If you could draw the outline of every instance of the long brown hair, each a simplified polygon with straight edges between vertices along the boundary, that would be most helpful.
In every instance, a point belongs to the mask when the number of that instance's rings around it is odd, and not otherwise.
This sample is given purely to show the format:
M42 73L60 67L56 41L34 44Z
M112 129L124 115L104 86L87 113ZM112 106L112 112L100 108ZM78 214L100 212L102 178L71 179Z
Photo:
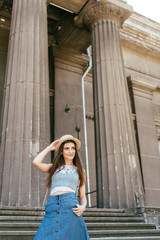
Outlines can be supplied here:
M85 171L84 171L82 162L75 142L71 140L66 140L68 141L63 142L60 146L56 156L54 160L53 159L53 164L49 171L49 175L47 179L47 183L46 186L49 187L50 187L51 183L51 180L53 175L57 169L59 169L65 165L65 161L63 157L62 151L63 151L64 144L70 142L74 143L75 147L75 156L73 160L73 165L77 167L77 171L79 176L80 185L78 186L82 186L86 181L86 176Z

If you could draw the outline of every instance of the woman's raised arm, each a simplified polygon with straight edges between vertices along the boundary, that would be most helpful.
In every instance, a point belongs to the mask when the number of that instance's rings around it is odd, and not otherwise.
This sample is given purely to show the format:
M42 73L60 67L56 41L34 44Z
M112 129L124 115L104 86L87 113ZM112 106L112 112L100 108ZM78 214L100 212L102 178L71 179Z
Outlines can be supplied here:
M44 172L48 173L52 165L52 164L43 163L43 160L47 154L51 151L55 150L56 145L59 141L60 140L56 140L53 142L47 147L37 155L33 161L33 165L43 172Z

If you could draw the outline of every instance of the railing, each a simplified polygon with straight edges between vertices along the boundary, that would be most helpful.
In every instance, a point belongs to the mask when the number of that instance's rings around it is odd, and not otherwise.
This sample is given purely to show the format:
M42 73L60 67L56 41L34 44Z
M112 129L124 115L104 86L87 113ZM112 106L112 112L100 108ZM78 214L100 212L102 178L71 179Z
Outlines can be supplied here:
M87 192L86 195L87 197L87 195L91 195L92 193L96 193L98 191L96 190L92 190L94 191ZM96 205L92 205L92 206L87 207L89 208L96 208L98 206Z
M87 196L97 192L97 190L93 190L94 191L86 192L85 196L86 195ZM98 205L94 205L87 207L88 208L96 208L97 206ZM77 197L79 198L79 194Z

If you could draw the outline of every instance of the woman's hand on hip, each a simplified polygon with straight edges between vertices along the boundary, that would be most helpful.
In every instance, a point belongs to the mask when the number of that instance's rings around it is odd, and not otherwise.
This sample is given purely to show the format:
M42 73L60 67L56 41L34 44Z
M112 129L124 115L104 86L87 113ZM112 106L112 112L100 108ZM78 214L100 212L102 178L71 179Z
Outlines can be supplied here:
M82 205L77 204L77 208L72 208L73 212L78 216L81 216L85 210L85 207Z

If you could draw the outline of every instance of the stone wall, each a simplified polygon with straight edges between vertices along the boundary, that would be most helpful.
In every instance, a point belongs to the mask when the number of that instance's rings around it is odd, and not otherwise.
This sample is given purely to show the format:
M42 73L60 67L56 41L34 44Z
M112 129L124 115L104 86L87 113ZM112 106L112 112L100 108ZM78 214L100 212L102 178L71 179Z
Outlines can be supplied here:
M160 95L159 87L160 79L159 75L160 69L160 61L155 57L142 53L137 47L137 51L133 51L128 48L124 47L123 50L124 59L126 70L126 76L130 78L132 84L132 88L134 99L135 111L138 134L140 157L145 196L145 206L159 206L160 190L159 184L160 180L160 159L158 145L159 133L160 113L159 115L160 101L159 103Z
M83 112L82 101L82 83L81 79L84 72L88 64L88 57L85 55L80 55L76 53L64 50L65 49L58 50L53 47L53 54L55 57L55 117L54 126L55 138L59 138L61 136L65 134L71 134L79 138L82 143L82 148L81 146L80 152L86 172L87 172L86 165L84 134ZM90 72L85 80L85 91L87 123L88 148L89 156L89 175L90 191L96 191L95 161L94 133L93 109L92 86L92 76ZM94 206L96 205L96 193L92 193L91 205ZM66 107L69 107L69 112L65 111ZM86 192L88 192L88 189L86 185Z

